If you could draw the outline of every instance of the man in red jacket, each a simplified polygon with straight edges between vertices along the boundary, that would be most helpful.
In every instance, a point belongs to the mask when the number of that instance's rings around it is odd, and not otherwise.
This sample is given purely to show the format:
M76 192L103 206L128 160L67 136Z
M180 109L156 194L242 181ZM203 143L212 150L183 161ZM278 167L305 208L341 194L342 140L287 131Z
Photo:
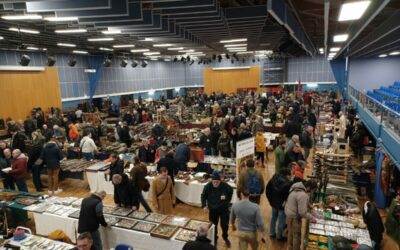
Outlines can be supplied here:
M27 167L28 157L23 154L19 149L15 149L12 153L13 161L11 170L9 172L13 177L17 186L19 191L29 192L28 191L28 190L25 178L28 176Z

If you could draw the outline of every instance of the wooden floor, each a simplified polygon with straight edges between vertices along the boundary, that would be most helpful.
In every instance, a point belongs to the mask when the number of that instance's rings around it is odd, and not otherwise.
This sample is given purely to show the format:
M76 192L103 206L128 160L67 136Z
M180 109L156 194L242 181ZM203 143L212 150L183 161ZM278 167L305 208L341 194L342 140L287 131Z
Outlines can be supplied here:
M66 179L61 182L61 188L65 191L59 194L59 196L67 197L71 196L76 197L84 197L88 196L90 192L88 186L87 179L86 181L70 179ZM204 213L202 209L183 204L178 204L175 209L175 214L178 215L200 220L208 220L208 214ZM269 235L269 228L272 210L267 200L265 195L262 195L260 207L267 231L267 235ZM283 250L287 249L286 243L282 243L270 238L267 239L267 244L262 244L258 249ZM262 170L266 183L274 173L274 167L273 154L269 154L269 159L268 166ZM385 235L382 247L383 250L399 250L399 246L391 239ZM236 236L236 233L229 229L229 238L232 244L231 249L238 249L238 240ZM228 249L225 245L220 235L217 247L217 249ZM112 196L108 194L104 202L104 203L110 205L114 205ZM34 223L32 218L26 225L34 230ZM28 180L28 186L30 191L34 191L33 185L31 180ZM383 217L385 217L386 211L382 210ZM44 177L42 182L46 183L46 177ZM221 234L220 228L218 233ZM308 168L307 172L311 170Z

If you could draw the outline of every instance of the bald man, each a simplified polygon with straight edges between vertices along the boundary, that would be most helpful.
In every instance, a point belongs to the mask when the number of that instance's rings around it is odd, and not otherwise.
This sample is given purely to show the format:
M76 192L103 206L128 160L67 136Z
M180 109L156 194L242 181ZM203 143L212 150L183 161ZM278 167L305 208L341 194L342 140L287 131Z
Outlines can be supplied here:
M12 155L13 161L11 170L9 172L12 176L16 184L19 191L28 192L27 183L26 185L26 180L25 180L28 174L27 169L27 167L28 157L23 154L20 149L16 149L12 151Z
M201 224L197 231L197 236L195 241L190 241L186 243L182 249L183 250L215 250L216 248L211 244L211 240L207 238L209 227L207 224Z
M3 150L0 149L4 157L0 157L0 170L8 168L12 166L12 156L11 151L8 147ZM11 174L10 173L6 173L2 171L1 170L0 175L3 179L3 188L5 189L9 189L14 190L15 188L14 180Z
M134 189L133 181L129 179L127 175L125 174L114 174L112 178L112 182L114 185L114 201L116 205L122 207L138 209L139 207L139 199L138 194L135 188Z

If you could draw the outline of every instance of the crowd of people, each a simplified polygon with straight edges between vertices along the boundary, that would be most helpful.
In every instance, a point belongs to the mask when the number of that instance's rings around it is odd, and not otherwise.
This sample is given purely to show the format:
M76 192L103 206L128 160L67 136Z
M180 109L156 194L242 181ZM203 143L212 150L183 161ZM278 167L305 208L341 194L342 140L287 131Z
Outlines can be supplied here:
M254 249L258 249L257 230L263 233L262 241L266 242L266 229L262 220L259 207L261 195L265 192L272 209L270 236L280 241L284 240L283 229L287 224L288 232L289 249L299 249L300 243L301 218L313 219L308 212L308 193L315 189L315 182L304 180L304 170L308 167L310 152L314 145L319 105L322 101L328 101L332 103L331 118L342 118L340 105L333 93L324 99L316 92L306 92L302 98L286 92L267 97L253 92L246 96L230 96L223 94L202 94L179 97L174 102L187 107L194 105L211 117L209 125L202 131L198 146L203 150L205 155L220 155L224 157L236 157L236 142L255 136L256 161L251 159L246 162L246 168L237 178L237 191L240 201L234 204L230 213L230 204L234 190L224 181L224 176L205 164L199 164L198 170L211 173L212 181L205 186L201 197L202 207L209 215L209 220L216 226L215 241L217 241L218 224L221 224L222 236L227 246L231 245L228 235L229 221L233 230L238 230L239 249L247 249L248 244ZM62 192L58 179L60 168L60 162L65 156L63 149L65 142L74 143L79 147L83 158L91 161L99 151L98 140L102 133L101 124L85 123L84 129L78 129L83 121L83 113L81 109L62 115L57 109L47 116L39 109L24 121L8 121L8 128L12 138L9 142L0 141L0 164L4 187L27 192L26 178L31 170L36 192L42 192L46 187L42 184L40 174L44 164L47 168L48 178L48 192L52 195ZM155 122L150 132L154 143L146 139L142 141L132 171L126 176L124 169L125 163L115 154L111 154L110 159L109 179L114 185L114 201L117 206L139 209L141 204L149 213L154 210L159 213L172 214L177 201L174 189L174 177L179 170L187 172L190 158L190 141L186 140L175 145L166 138L166 127ZM101 241L98 231L99 225L108 226L102 214L102 200L105 196L105 192L98 192L85 199L82 205L78 231L82 235L80 240L92 242L96 249L101 249ZM153 103L146 104L131 104L124 113L119 115L120 121L115 128L115 138L130 147L133 142L134 135L130 126L153 121L152 113L158 106ZM275 176L266 184L261 171L266 167L263 113L268 113L271 124L280 119L284 124L282 133L274 151L275 159ZM366 131L356 117L350 112L347 120L345 117L346 137L350 137L350 144L356 154L360 155ZM158 175L152 183L152 210L141 193L149 191L150 185L146 178L147 174L147 164L157 164ZM196 242L188 243L184 249L207 249L204 228L200 228ZM167 107L169 103L163 99L160 105ZM27 139L31 141L29 149L25 146ZM279 226L275 230L276 220ZM236 229L235 221L239 222Z

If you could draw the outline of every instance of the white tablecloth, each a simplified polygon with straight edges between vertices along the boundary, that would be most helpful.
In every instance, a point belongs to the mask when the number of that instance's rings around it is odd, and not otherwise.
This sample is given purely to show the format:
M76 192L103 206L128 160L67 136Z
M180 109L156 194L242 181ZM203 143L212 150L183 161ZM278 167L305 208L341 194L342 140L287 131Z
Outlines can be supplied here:
M135 250L174 250L181 249L185 243L174 239L175 235L169 240L153 237L148 234L136 231L113 227L109 229L100 226L100 231L103 245L103 249L109 249L115 247L117 243L125 243L133 246ZM76 234L78 226L78 220L72 218L59 216L46 213L41 214L33 212L37 234L45 236L58 229L62 229L73 242L76 242ZM214 244L214 233L215 227L213 224L208 233L208 238L212 240L212 244Z
M21 243L26 241L33 236L29 234L27 234L27 236L24 240L20 241L15 241L12 237L10 240L10 244L14 246L20 247L20 250L29 250L32 248L30 247L25 247L21 246ZM69 248L70 249L74 248L74 245L69 244L57 241L51 241L58 245L68 246ZM5 247L0 247L0 250L6 250L6 249ZM44 237L36 236L37 237L43 238ZM10 249L10 248L6 248L8 249ZM47 240L49 240L48 238Z
M180 200L186 204L194 206L201 207L201 194L206 183L200 183L197 181L193 181L186 185L183 180L175 180L175 187L176 197ZM87 172L87 176L91 192L103 190L108 194L114 195L114 188L112 182L106 181L104 176L104 172L100 171L96 172ZM151 191L147 192L143 192L143 195L146 200L151 201ZM234 189L234 193L232 199L232 204L237 200L236 189ZM146 177L150 184L150 191L152 187L152 182L154 177Z

